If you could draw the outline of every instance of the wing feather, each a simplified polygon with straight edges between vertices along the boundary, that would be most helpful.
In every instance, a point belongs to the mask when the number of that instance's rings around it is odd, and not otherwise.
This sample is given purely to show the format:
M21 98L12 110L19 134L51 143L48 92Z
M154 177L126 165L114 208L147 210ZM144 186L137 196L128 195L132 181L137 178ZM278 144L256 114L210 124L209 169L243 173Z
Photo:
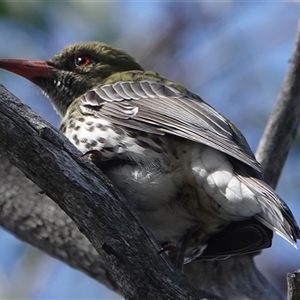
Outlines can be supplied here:
M249 166L261 174L260 167L243 136L232 123L197 96L181 88L176 88L175 84L141 79L140 81L118 81L111 84L100 85L88 92L79 99L81 109L84 113L91 114L104 118L115 124L138 130L159 135L168 134L173 135L212 147ZM269 228L275 231L294 245L296 240L299 236L299 229L289 209L269 186L259 179L250 176L236 163L235 169L236 177L258 196L263 211L255 216L255 218Z
M182 91L173 86L164 83L147 80L139 81L118 81L114 83L101 85L88 92L80 98L82 110L94 114L100 117L104 117L114 123L144 131L171 134L200 143L207 145L239 160L260 172L260 167L243 136L227 119L217 112L210 106L195 95L187 91Z
M273 189L264 182L263 181L253 177L249 177L244 174L237 174L238 178L251 190L254 192L259 199L259 202L262 208L262 212L254 216L256 219L291 243L296 248L296 241L299 237L299 229L291 211L282 199L275 193Z
M121 85L124 91L125 91L129 98L127 99L139 100L140 96L133 90L132 85L131 85L127 82L122 82Z

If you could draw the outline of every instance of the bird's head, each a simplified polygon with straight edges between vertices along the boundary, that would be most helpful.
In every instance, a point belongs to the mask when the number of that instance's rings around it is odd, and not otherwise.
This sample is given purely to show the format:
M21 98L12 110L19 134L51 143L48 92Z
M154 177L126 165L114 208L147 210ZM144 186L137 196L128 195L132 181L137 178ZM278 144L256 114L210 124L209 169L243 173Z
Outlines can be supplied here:
M81 43L69 46L64 49L48 61L36 61L9 59L4 59L0 60L0 68L13 72L26 78L39 86L52 103L60 115L64 115L70 103L75 99L100 83L114 73L133 70L143 70L139 64L129 55L120 49L97 42L91 42L87 43Z

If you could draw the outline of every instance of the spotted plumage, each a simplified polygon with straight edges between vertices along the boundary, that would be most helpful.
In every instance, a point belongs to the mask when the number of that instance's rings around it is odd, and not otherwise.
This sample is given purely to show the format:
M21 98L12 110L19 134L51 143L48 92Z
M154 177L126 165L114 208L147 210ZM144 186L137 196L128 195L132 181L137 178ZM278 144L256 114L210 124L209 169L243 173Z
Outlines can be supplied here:
M253 252L271 246L273 230L295 246L299 235L298 225L287 206L263 180L260 167L242 134L230 121L216 111L199 97L182 86L167 79L152 71L146 71L131 57L121 50L99 43L84 43L67 47L48 62L36 62L12 60L0 60L0 67L10 70L27 78L39 86L50 100L62 118L60 129L82 153L93 153L92 159L127 198L164 247L171 245L177 247L177 258L182 257L186 263L201 258L223 258L228 256Z

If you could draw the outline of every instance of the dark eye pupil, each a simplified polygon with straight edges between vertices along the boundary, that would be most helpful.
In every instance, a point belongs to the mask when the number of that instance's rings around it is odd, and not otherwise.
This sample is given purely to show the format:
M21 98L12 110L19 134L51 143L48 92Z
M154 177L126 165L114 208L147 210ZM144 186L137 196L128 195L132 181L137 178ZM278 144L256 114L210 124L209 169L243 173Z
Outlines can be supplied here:
M75 64L78 66L82 66L80 67L86 66L90 64L91 64L92 60L90 57L86 56L80 56L75 59Z

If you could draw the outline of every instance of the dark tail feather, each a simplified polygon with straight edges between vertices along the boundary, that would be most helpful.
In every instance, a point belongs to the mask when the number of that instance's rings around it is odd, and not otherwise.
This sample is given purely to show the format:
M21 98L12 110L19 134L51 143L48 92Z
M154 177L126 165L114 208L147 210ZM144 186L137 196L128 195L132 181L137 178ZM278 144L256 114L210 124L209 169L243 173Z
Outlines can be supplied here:
M216 235L215 235L208 241L208 245L204 251L198 259L224 259L230 256L236 255L240 255L255 252L270 247L272 243L273 231L268 228L257 220L253 218L252 219L245 221L234 222L232 223L222 231Z

